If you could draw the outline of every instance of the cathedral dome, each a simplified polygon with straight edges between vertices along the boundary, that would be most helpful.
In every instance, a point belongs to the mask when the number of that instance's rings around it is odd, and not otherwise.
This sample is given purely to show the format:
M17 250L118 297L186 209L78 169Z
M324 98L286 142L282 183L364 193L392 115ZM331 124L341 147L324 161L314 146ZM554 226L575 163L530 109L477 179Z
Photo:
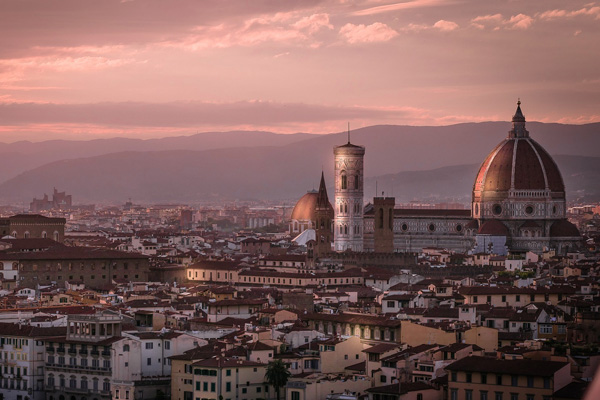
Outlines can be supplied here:
M513 120L513 130L509 131L509 136L502 142L488 155L478 171L474 186L474 192L490 193L505 192L510 190L517 191L548 191L556 193L564 193L565 189L562 177L556 164L550 155L535 141L529 137L529 133L525 128L525 119L521 111L520 102Z
M294 220L314 220L315 213L318 196L318 192L314 190L308 192L298 200L292 212L291 219Z

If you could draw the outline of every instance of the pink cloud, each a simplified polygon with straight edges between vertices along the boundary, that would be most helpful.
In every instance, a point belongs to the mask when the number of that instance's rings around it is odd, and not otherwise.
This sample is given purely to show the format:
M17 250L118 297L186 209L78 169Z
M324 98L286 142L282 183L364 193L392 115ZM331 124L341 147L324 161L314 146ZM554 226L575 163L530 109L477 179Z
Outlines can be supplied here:
M450 21L443 20L439 20L432 26L435 28L440 30L441 31L451 31L455 30L459 28L459 26L457 23Z
M325 13L321 13L319 14L314 14L302 18L293 24L292 23L292 27L301 30L306 30L309 34L313 34L323 28L326 28L330 30L334 28L332 24L330 24L329 19L329 15Z
M427 7L432 7L448 3L448 1L442 0L412 0L410 1L400 2L386 5L371 7L358 11L352 13L352 15L359 16L364 16L377 14L409 9Z
M491 28L495 30L499 30L502 27L506 29L528 29L533 24L534 20L532 17L524 14L520 14L512 16L508 19L504 19L503 14L491 14L474 17L471 21L471 25L479 29Z
M592 6L593 3L588 6L577 10L571 11L555 9L556 10L550 10L539 14L539 18L545 20L551 20L561 18L572 18L578 16L593 16L597 19L600 19L600 6Z
M391 28L385 24L378 22L376 22L370 25L366 25L362 24L356 25L348 23L341 28L339 32L342 37L350 44L367 43L382 42L386 42L398 36L398 32Z
M528 29L532 24L534 20L531 17L524 14L520 14L513 16L507 21L505 21L505 25L506 25L511 29Z

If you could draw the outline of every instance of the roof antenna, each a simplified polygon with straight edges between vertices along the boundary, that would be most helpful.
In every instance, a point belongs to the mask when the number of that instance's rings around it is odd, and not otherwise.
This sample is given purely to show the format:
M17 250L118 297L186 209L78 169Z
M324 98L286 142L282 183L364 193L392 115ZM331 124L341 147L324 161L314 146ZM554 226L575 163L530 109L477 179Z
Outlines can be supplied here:
M347 131L348 135L348 144L350 144L350 124L348 121L348 133Z

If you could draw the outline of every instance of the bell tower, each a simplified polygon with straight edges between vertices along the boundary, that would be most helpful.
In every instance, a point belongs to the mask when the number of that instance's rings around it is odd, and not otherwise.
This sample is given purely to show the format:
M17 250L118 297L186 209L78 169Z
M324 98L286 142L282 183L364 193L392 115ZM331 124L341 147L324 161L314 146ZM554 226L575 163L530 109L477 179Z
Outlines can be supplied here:
M365 147L351 144L350 139L350 131L348 131L348 143L343 145L334 147L335 179L335 200L334 209L335 213L334 236L334 250L340 252L348 250L358 252L363 252L363 213L364 161Z

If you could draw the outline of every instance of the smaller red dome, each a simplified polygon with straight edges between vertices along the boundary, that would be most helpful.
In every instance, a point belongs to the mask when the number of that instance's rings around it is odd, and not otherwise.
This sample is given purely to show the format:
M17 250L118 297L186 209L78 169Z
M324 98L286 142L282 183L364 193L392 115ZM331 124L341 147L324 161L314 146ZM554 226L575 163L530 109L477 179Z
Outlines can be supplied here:
M550 229L550 237L580 237L580 233L577 227L572 223L565 219L557 221L553 223Z
M482 224L478 231L478 234L486 235L499 236L509 236L509 231L507 227L501 222L497 220L488 220Z

